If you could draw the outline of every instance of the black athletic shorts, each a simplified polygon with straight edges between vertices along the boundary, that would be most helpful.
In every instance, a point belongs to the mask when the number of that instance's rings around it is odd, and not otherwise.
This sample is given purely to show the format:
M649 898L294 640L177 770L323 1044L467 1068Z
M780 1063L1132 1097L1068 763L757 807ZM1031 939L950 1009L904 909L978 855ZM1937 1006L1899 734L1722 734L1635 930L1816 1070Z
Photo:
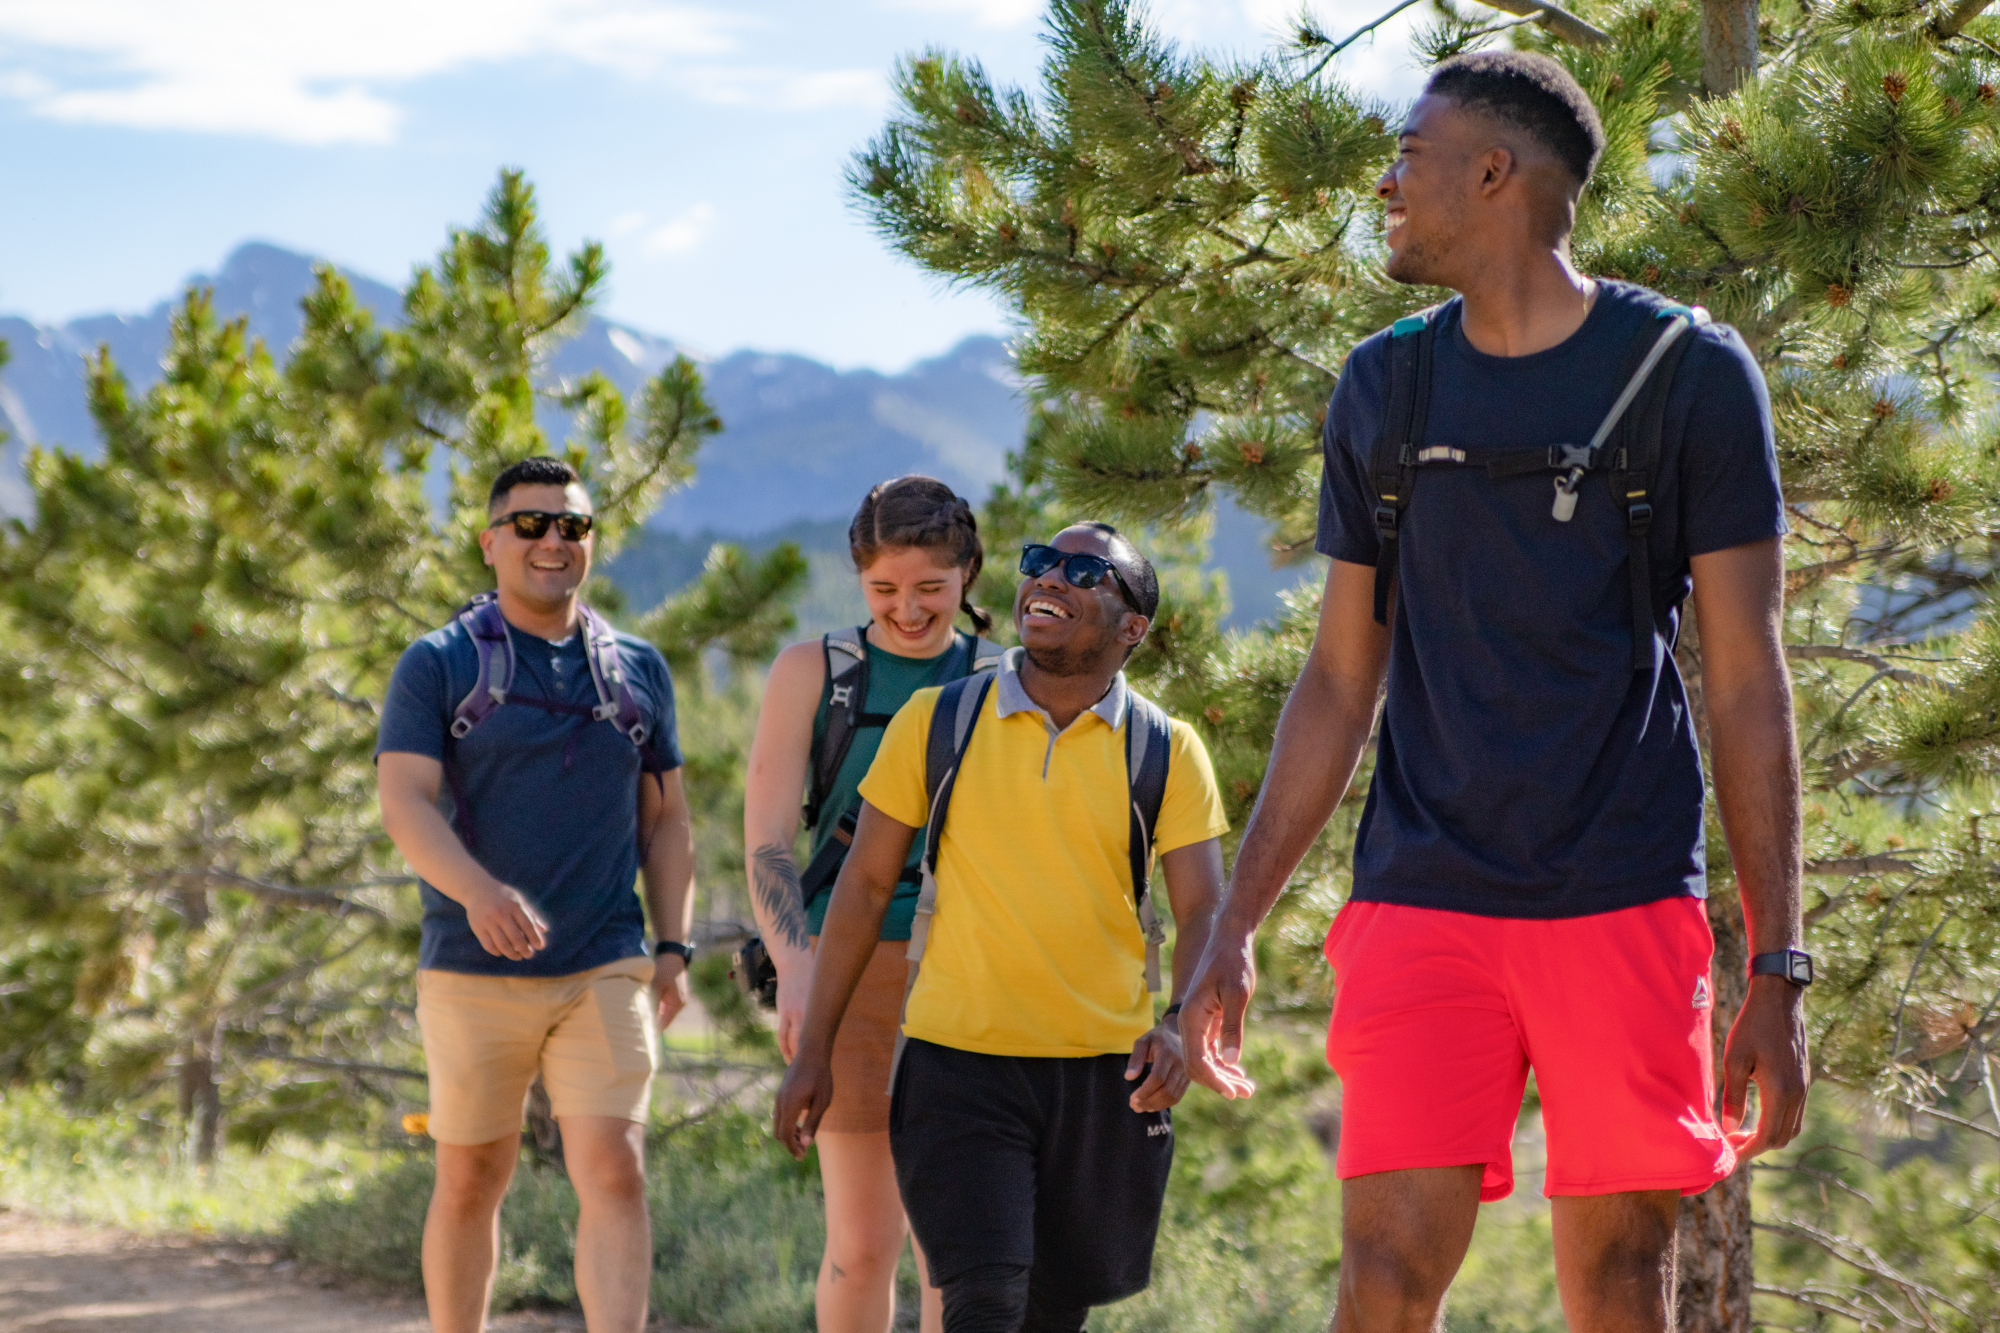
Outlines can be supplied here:
M1128 1102L1136 1083L1123 1077L1129 1056L1114 1054L1075 1058L1035 1058L978 1054L911 1039L897 1076L890 1116L891 1143L900 1192L915 1235L924 1248L932 1281L941 1287L970 1270L991 1265L1028 1266L1033 1287L1051 1301L1078 1306L1106 1304L1146 1288L1173 1151L1171 1112L1135 1113Z

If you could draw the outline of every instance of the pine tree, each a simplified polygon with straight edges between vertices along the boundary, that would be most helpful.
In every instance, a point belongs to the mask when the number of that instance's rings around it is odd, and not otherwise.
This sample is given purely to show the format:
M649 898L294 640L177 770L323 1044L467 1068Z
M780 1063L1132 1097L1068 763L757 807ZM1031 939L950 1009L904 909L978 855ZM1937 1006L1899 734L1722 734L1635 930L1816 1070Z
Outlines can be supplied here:
M299 341L283 367L192 290L176 315L161 382L139 400L104 351L90 365L90 406L105 443L101 459L34 451L28 466L37 512L5 539L0 652L0 911L17 930L0 963L38 1002L0 1018L0 1076L62 1079L88 1095L142 1097L172 1081L194 1159L213 1157L228 1105L231 1135L259 1144L276 1130L361 1127L404 1078L417 902L376 817L371 760L378 701L400 651L490 581L476 554L489 480L510 461L552 450L542 422L567 417L574 431L564 448L596 496L600 559L669 487L687 481L698 444L719 428L693 364L679 358L646 385L635 413L602 375L556 384L545 370L550 353L577 330L607 277L601 249L588 244L558 267L541 234L531 187L504 172L477 226L459 231L405 291L401 322L378 327L334 270L320 269ZM759 562L722 552L701 582L642 621L699 689L699 655L713 642L739 657L767 654L789 625L785 605L805 580L799 552L782 548ZM615 589L597 582L591 599L615 611Z
M1756 7L1754 0L1592 0L1573 8L1510 0L1508 20L1439 0L1415 45L1431 61L1505 37L1563 60L1599 104L1610 144L1581 205L1575 252L1584 271L1646 283L1739 327L1771 385L1791 521L1787 623L1806 769L1810 944L1823 968L1810 1005L1821 1099L1838 1083L1890 1108L1935 1110L1990 1135L2000 1129L1990 1044L2000 1029L2000 888L1980 830L2000 734L2000 620L1990 615L2000 454L1991 384L2000 358L2000 266L1988 244L2000 219L1999 25L1973 0L1947 8L1906 0ZM887 242L928 271L999 294L1020 317L1019 363L1039 396L1036 423L994 524L1031 523L1056 510L1198 535L1219 492L1271 522L1275 560L1310 549L1325 402L1355 341L1440 296L1384 280L1371 191L1401 115L1338 82L1339 42L1305 21L1287 48L1241 63L1179 50L1154 35L1126 0L1051 0L1041 93L996 89L975 60L932 50L898 65L893 119L850 169L853 194ZM1214 599L1184 586L1136 666L1168 707L1204 732L1239 828L1260 782L1275 719L1314 629L1318 592L1303 591L1260 633L1220 636ZM1352 796L1295 877L1260 945L1265 1012L1323 1009L1327 982L1316 945L1342 893L1358 800ZM1683 1206L1680 1309L1685 1330L1747 1330L1753 1318L1749 1171ZM1970 1327L2000 1311L2000 1290L1985 1278L1975 1307L1836 1239L1812 1242L1847 1265L1841 1285L1790 1294L1793 1303L1852 1315L1882 1294L1912 1326ZM1711 827L1711 921L1718 939L1717 1046L1743 997L1745 948L1724 838ZM1689 624L1677 659L1700 708L1700 626ZM1825 1237L1802 1213L1761 1220ZM1968 1198L1957 1225L1992 1226ZM1786 1295L1770 1294L1768 1317L1787 1322Z

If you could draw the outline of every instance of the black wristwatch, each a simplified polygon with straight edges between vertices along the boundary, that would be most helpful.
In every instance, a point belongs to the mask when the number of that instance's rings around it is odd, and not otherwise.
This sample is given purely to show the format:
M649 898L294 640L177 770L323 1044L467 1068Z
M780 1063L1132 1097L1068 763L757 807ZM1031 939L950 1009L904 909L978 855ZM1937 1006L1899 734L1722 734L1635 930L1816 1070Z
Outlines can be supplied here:
M1763 975L1776 975L1801 988L1811 985L1814 979L1813 962L1810 954L1795 948L1757 955L1750 960L1749 974L1753 977Z
M665 954L675 954L681 957L685 963L691 963L695 955L695 947L690 943L657 939L652 942L652 952L655 957Z

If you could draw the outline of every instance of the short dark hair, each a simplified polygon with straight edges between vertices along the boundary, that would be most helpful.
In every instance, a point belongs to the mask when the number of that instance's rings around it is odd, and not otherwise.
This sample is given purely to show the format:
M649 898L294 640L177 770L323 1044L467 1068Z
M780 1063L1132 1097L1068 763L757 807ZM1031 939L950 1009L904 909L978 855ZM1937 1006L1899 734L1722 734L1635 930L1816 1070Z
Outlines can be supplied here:
M1585 91L1567 69L1547 55L1526 50L1477 51L1440 62L1425 85L1425 93L1449 98L1465 109L1481 111L1525 132L1564 164L1580 186L1588 181L1607 143L1598 111Z
M1099 521L1084 521L1073 525L1097 531L1106 538L1113 562L1119 569L1137 605L1134 609L1151 621L1157 612L1160 596L1157 574L1151 563L1125 535L1112 525Z
M581 480L578 471L565 460L547 456L538 456L520 460L506 468L495 478L489 493L489 512L499 505L514 487L524 485L552 485L565 487Z

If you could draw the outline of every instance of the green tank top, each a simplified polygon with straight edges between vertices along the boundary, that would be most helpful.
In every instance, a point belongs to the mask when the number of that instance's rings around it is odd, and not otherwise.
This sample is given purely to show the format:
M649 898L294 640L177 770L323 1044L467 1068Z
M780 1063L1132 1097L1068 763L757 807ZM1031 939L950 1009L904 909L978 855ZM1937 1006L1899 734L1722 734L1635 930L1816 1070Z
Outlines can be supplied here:
M858 712L892 715L918 690L948 682L943 673L955 655L952 648L933 658L917 659L897 655L868 643L868 692ZM861 806L858 788L871 766L885 733L882 727L860 727L854 732L852 742L814 826L808 860L818 854L832 836L842 815ZM919 884L900 882L885 914L879 937L883 940L908 940L920 888ZM820 934L833 889L830 883L806 904L808 933ZM824 687L813 724L812 753L818 754L825 734L829 696ZM921 862L925 840L921 829L913 840L906 869L914 870Z

